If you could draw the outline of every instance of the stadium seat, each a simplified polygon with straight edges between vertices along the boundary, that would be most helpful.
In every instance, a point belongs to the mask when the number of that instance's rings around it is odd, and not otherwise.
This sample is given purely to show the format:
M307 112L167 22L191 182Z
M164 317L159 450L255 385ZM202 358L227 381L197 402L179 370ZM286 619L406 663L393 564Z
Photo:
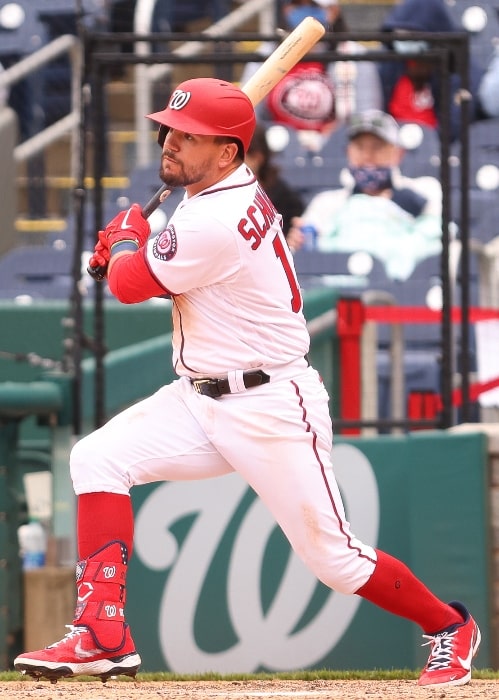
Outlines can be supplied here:
M469 154L472 173L476 176L480 167L488 165L494 165L499 169L499 118L491 118L473 122L469 127ZM475 180L472 186L481 186ZM495 186L499 188L499 181Z
M468 209L469 213L468 222L468 229L469 237L476 238L483 242L489 241L499 233L499 203L497 191L480 190L476 188L470 188L468 192ZM461 214L460 210L461 202L461 192L458 188L451 190L451 200L452 214L451 219L455 227L456 236L460 239L461 233Z
M279 169L283 177L301 196L304 202L308 203L315 194L326 189L331 189L340 186L340 173L345 164L345 148L343 142L340 146L332 136L320 150L313 150L307 145L298 131L280 124L267 124L267 131L268 142L273 154L272 160Z
M405 151L402 166L403 174L410 177L432 176L440 179L441 151L441 146L438 131L418 124L406 122L401 124L400 129L400 141Z
M10 298L14 295L28 295L33 298L58 299L65 298L69 299L72 287L72 251L69 247L61 251L42 245L22 246L11 250L0 258L0 298Z
M34 51L44 45L47 39L46 29L39 19L38 14L31 0L16 0L17 9L13 7L14 3L9 0L0 0L0 59L5 67Z
M482 69L486 67L493 53L494 47L499 40L499 16L497 3L493 0L488 0L479 3L475 0L446 0L448 9L459 29L467 31L469 36L471 56Z
M304 289L323 285L338 288L345 294L357 293L373 286L371 281L373 278L380 279L386 279L383 266L380 262L367 254L370 264L363 270L355 267L355 253L347 252L324 252L317 250L308 250L303 248L294 253L294 263L300 284Z

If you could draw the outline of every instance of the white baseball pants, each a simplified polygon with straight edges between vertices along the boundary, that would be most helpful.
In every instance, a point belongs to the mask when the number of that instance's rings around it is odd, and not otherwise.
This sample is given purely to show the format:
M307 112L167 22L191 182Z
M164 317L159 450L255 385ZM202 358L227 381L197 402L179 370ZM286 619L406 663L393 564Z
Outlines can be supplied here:
M127 494L132 486L153 482L202 479L237 471L262 499L285 534L293 548L320 581L341 593L353 593L366 583L375 568L376 554L373 548L362 543L351 533L331 464L332 428L328 405L329 397L316 370L300 361L278 368L264 370L272 377L268 384L214 399L196 393L187 377L182 377L112 418L107 424L80 440L73 448L70 460L71 473L76 494L103 492Z

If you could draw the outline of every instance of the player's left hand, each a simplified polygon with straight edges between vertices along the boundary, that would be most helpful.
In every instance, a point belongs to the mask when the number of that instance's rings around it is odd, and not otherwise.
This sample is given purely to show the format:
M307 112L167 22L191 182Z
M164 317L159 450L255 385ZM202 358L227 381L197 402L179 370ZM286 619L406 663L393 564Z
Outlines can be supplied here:
M123 241L130 241L136 243L138 248L142 247L147 241L151 233L150 225L146 219L142 216L142 209L140 205L135 203L127 210L121 212L113 218L104 230L104 234L109 250L116 244Z

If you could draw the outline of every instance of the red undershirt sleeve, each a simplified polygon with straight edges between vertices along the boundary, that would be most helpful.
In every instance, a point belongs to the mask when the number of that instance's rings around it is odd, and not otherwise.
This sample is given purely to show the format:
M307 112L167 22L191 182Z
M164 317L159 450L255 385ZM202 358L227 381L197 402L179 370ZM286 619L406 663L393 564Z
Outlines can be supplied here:
M141 302L154 297L170 294L170 292L161 285L152 274L146 260L145 247L134 253L121 256L113 262L108 277L109 288L114 296L122 303L129 304Z

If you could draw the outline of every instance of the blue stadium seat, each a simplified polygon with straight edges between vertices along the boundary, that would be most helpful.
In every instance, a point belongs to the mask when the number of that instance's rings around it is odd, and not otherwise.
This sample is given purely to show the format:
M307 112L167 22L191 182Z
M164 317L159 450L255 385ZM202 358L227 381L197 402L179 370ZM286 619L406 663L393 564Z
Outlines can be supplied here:
M79 12L78 4L67 0L30 0L30 4L34 7L39 15L43 17L70 15L75 15ZM102 0L81 0L80 4L83 17L92 15L97 16L105 13L106 4L112 4L113 0L109 3L103 3Z
M499 9L495 0L487 0L479 3L475 0L447 0L448 9L459 29L468 31L471 55L481 68L485 68L488 64L493 53L494 47L499 41Z
M321 150L315 151L307 147L301 139L298 131L283 125L267 124L267 130L269 145L273 154L272 160L281 171L282 175L289 185L299 192L304 202L308 203L315 194L323 190L335 188L340 186L339 172L346 165L343 144L340 149L327 141ZM274 146L276 134L283 137L283 146Z
M347 138L347 129L345 124L341 124L328 136L322 148L319 152L325 159L332 160L336 160L343 163L343 168L346 163L346 150L348 141Z
M499 167L499 117L486 119L473 122L469 125L469 150L468 155L470 168L469 173L471 187L479 187L476 178L477 171L484 165L494 165ZM458 172L460 166L461 156L460 144L456 142L451 147L451 163Z
M342 293L353 294L363 291L370 286L370 273L362 274L353 274L349 264L353 253L335 252L328 253L317 250L308 250L303 248L294 253L294 263L300 285L305 289L324 285L341 289ZM377 270L377 275L384 274L380 271L381 263L372 259L373 267Z
M15 4L8 0L0 0L0 59L5 67L40 48L46 43L47 37L46 29L39 19L36 9L30 0L16 0L17 10L11 7Z
M469 131L469 233L471 237L475 237L484 242L497 235L497 229L499 181L499 118L478 121L470 124ZM457 224L459 236L460 218L460 206L461 192L457 184L457 179L459 164L459 150L456 145L452 150L453 159L457 163L455 183L451 192L451 218Z
M475 188L470 188L468 192L468 197L469 219L468 223L469 231L469 237L485 242L498 235L499 217L499 203L497 190L494 191L482 190ZM460 237L461 225L460 210L461 196L461 191L457 188L451 191L451 204L452 214L451 218L456 226L456 233L458 238Z
M469 127L469 153L471 170L471 175L476 175L479 168L485 165L496 165L499 169L499 118L490 118L474 122ZM475 182L470 183L474 186L480 186Z
M441 146L438 131L422 125L407 122L401 123L400 134L401 144L405 150L402 166L403 174L409 177L432 176L440 179L441 150Z
M14 295L28 295L34 298L50 298L54 299L69 298L72 288L72 250L68 248L63 250L57 250L48 246L39 245L23 246L8 251L0 260L0 298L10 298Z
M487 193L471 191L470 196L475 198L478 202L476 210L481 204L482 208L479 215L470 227L470 237L477 239L483 243L487 243L492 239L499 235L499 199L498 192Z

